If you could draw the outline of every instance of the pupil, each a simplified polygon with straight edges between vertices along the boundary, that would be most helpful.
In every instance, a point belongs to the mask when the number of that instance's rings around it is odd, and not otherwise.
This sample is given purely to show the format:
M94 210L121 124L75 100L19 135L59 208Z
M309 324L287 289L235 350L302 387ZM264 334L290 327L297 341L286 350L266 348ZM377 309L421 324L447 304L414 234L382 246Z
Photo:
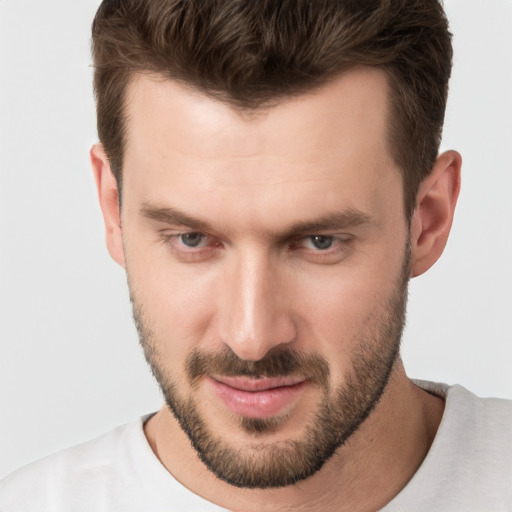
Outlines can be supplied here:
M332 243L332 237L328 236L323 236L317 235L311 237L314 246L318 249L327 249L331 247Z
M183 244L188 247L197 247L202 241L202 235L199 233L188 233L181 236Z

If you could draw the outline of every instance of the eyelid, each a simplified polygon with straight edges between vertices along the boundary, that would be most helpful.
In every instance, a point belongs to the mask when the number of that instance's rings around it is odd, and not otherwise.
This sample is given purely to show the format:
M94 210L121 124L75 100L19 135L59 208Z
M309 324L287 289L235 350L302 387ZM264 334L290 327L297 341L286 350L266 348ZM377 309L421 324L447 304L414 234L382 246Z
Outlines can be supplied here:
M204 240L208 241L215 238L203 232L190 230L191 231L185 231L173 233L162 233L161 238L163 243L169 243L177 241L182 237L188 235L200 235ZM205 247L203 244L199 247L188 247L184 244L180 244L184 249L192 251L201 249Z
M168 229L160 231L160 242L175 255L178 259L185 263L190 262L199 262L205 260L207 260L214 255L216 249L220 246L220 242L214 243L209 242L215 242L216 238L206 233L194 229L176 231L172 230L170 233ZM189 234L198 234L207 238L207 243L198 247L188 247L178 242L179 237Z
M315 233L295 238L294 246L291 247L293 251L299 254L304 258L314 263L323 264L335 264L340 262L346 258L353 249L353 245L355 237L349 234L335 234ZM333 245L325 250L305 247L304 241L313 236L333 237Z
M198 232L186 232L188 233L183 233L175 235L175 239L181 241L180 245L187 249L191 250L196 249L200 249L204 247L208 242L208 235ZM192 235L197 235L199 239L199 245L195 246L189 246L184 243L185 237Z
M332 238L334 242L346 243L353 239L353 235L342 233L343 234L321 233L313 233L294 237L294 243L300 243L306 240L316 237Z
M345 258L351 250L354 239L353 235L345 233L338 234L314 233L315 234L300 235L287 242L288 250L290 250L298 256L303 257L307 260L321 264L334 264L339 262ZM180 259L185 263L190 262L206 261L218 254L217 250L225 244L215 236L194 229L177 231L172 230L170 233L168 229L160 231L160 239L162 244L166 246ZM308 239L315 236L328 237L333 239L333 246L326 249L318 249L305 247L304 242ZM206 237L206 244L196 247L188 247L178 242L179 238L188 234L197 234Z

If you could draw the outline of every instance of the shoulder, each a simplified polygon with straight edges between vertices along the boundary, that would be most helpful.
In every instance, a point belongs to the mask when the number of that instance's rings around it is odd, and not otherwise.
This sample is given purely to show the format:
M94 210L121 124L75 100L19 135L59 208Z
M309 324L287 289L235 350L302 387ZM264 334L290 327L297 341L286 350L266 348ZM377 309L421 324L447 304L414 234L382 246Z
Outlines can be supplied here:
M494 474L498 468L509 470L508 477L512 468L512 400L489 397L485 398L479 397L462 386L458 385L449 386L441 384L425 383L419 383L428 391L445 395L445 410L434 442L430 451L440 456L444 454L448 456L453 463L458 461L468 466L478 466L479 474L485 475L485 468L489 475Z
M485 480L485 475L492 476L493 483L489 487L501 486L502 490L510 489L510 479L512 475L512 401L503 399L490 397L480 398L461 386L456 385L451 387L447 396L445 429L447 440L460 447L458 452L462 461L480 475L480 480ZM462 451L463 447L466 454L464 459Z
M388 511L405 510L428 511L432 510L455 511L507 510L512 500L510 481L512 473L512 401L498 398L481 398L459 385L450 386L421 381L414 382L422 388L445 399L445 410L434 441L424 461L412 479L399 495L384 510Z
M159 512L163 510L193 510L197 512L208 512L224 510L193 493L177 481L165 468L153 452L142 429L148 414L129 424L119 427L93 440L62 451L20 469L0 482L0 511L5 512L90 512L106 509L110 512Z
M22 512L37 504L39 510L52 510L58 507L56 501L71 502L87 499L87 495L91 489L105 487L121 461L126 458L126 446L141 428L143 417L136 421L119 427L91 441L69 448L30 464L14 472L0 482L0 510Z
M415 381L418 385L427 391L441 396L445 401L445 409L439 430L438 436L454 431L461 430L464 438L477 440L481 443L499 445L503 448L512 448L512 400L490 397L482 398L460 385L449 385L420 381Z

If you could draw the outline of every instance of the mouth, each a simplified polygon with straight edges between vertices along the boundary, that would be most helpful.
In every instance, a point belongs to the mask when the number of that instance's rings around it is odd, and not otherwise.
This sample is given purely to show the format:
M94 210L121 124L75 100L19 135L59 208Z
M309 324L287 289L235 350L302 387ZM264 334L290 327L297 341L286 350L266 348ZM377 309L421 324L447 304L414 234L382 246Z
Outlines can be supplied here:
M239 376L233 377L213 375L207 378L209 384L216 395L233 414L249 418L270 418L287 412L298 400L307 387L309 382L303 377L281 377L269 378L263 377L258 379Z

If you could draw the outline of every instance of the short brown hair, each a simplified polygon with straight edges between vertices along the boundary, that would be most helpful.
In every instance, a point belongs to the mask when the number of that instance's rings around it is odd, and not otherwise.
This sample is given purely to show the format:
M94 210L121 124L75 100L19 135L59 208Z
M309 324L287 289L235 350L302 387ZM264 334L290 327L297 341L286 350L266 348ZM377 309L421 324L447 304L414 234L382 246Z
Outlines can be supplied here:
M127 86L134 73L150 73L183 82L214 98L243 109L254 109L283 97L298 94L322 85L351 66L362 64L382 68L387 74L391 89L388 140L390 152L403 174L405 211L408 219L414 210L418 186L431 170L439 149L452 57L451 36L446 18L439 0L104 0L95 17L92 29L92 40L98 133L120 188L125 140L124 104Z

